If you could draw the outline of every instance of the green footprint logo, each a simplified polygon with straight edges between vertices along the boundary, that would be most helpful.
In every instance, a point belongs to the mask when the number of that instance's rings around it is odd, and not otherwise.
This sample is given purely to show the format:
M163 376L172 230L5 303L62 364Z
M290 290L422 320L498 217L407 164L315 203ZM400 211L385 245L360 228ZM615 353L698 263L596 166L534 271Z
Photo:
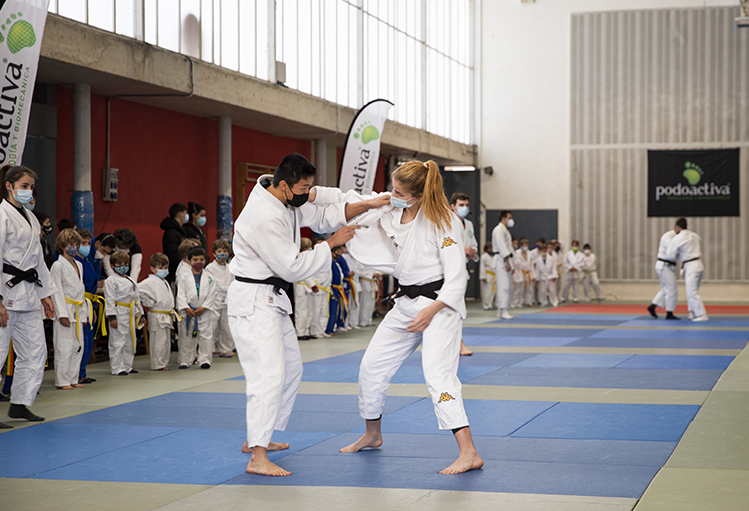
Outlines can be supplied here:
M361 137L363 143L366 144L379 138L379 131L373 126L368 122L366 122L359 126L356 133L354 133L354 138L357 139Z
M682 175L686 178L690 185L696 185L700 182L703 175L702 169L697 165L691 162L686 162L685 167L686 167Z
M36 43L36 35L33 26L28 22L19 18L24 15L20 12L19 13L10 15L7 19L0 27L0 43L5 42L6 36L2 34L7 30L7 42L8 48L12 54L16 54L24 48L31 47Z

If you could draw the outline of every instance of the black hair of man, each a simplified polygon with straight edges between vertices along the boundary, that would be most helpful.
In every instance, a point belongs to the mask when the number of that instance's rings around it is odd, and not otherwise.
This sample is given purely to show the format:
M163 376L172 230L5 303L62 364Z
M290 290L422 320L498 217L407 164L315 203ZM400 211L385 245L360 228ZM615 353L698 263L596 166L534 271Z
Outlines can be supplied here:
M536 242L540 244L542 243L546 243L546 241L544 237L540 237L535 241L538 241Z
M36 217L40 224L40 225L44 223L45 221L50 220L50 216L46 212L40 211L34 211L33 213Z
M677 226L681 228L682 229L687 229L687 221L685 217L681 217L679 218L678 218L675 224Z
M70 228L70 229L74 229L77 225L76 222L71 219L64 218L59 221L58 220L57 227L59 232L62 232L62 230Z
M121 247L130 248L137 243L137 237L131 229L127 228L119 228L114 231L113 235L116 239L117 245Z
M590 249L592 248L590 244L586 243L583 247L584 251L586 249Z
M100 246L104 246L113 250L116 246L116 238L112 234L108 233L100 233L99 237L96 239L100 242Z
M188 250L187 256L188 260L190 260L194 257L198 256L202 256L205 258L207 257L206 252L201 245L196 247L193 247Z
M273 186L278 187L282 181L285 181L289 187L292 187L302 180L316 175L316 167L310 163L302 154L294 153L286 156L275 170L273 180Z
M178 202L169 207L169 216L170 218L174 219L176 218L178 214L187 212L187 206L181 203Z
M500 221L509 216L510 214L511 216L511 211L507 210L501 210L499 214L499 219Z
M470 201L470 200L469 196L463 193L457 192L451 195L450 201L450 205L454 205L459 201Z

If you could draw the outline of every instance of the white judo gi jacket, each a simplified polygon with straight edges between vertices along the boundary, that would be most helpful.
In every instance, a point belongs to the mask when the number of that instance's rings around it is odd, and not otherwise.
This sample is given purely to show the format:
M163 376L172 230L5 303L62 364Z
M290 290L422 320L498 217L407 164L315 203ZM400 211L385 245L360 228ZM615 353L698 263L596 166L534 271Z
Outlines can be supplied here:
M571 268L575 268L577 272L576 278L580 279L583 268L583 259L584 255L581 251L575 252L573 250L569 250L564 257L563 264L566 271L569 276Z
M169 283L155 275L152 274L138 284L138 290L142 306L149 308L149 322L156 321L160 328L172 328L173 323L174 299Z
M660 238L656 264L654 269L658 270L669 264L664 261L669 261L673 263L672 267L676 263L675 259L668 259L668 249L671 242L676 235L676 232L672 229L663 234Z
M480 258L480 254L478 252L478 243L475 236L474 228L473 224L470 220L466 219L462 219L464 223L464 246L467 247L472 248L477 251L476 256L471 260L475 262L479 262Z
M210 320L217 317L215 303L217 293L216 288L216 284L211 275L204 270L200 275L200 290L199 295L197 289L194 275L191 270L189 275L185 273L181 275L178 284L177 298L176 303L179 314L185 319L187 314L183 311L188 308L197 309L202 307L207 310L200 317L199 322Z
M61 256L52 265L50 274L57 291L52 297L56 312L56 319L67 318L71 323L71 328L75 329L78 341L83 343L83 325L88 323L92 307L91 303L85 299L85 288L83 282L83 268L80 262L74 261L78 271L66 260Z
M511 256L508 260L513 268L514 267L512 241L512 237L507 227L500 222L492 231L492 242L493 248L498 256L496 260L497 268L499 270L505 271L504 261L506 257Z
M217 312L226 307L226 298L229 287L234 280L234 276L229 270L228 264L221 266L215 260L207 265L205 271L214 279L216 290L216 295L214 301L214 308Z
M34 283L22 281L10 289L7 284L14 276L4 272L1 277L0 294L3 298L3 304L7 310L20 312L33 311L41 309L41 299L53 296L56 290L45 263L40 242L40 226L36 216L29 212L24 210L25 214L29 221L23 218L16 208L4 199L0 205L0 254L3 264L8 264L24 271L32 268L36 270L41 287Z
M106 279L104 286L104 294L106 301L106 314L107 318L117 317L118 322L123 321L129 322L131 330L131 334L134 334L139 318L143 315L143 311L140 301L138 286L128 277L124 277L115 275ZM118 303L126 305L118 305Z
M556 258L551 254L547 254L545 259L540 255L537 256L535 262L539 280L542 281L547 281L558 278Z

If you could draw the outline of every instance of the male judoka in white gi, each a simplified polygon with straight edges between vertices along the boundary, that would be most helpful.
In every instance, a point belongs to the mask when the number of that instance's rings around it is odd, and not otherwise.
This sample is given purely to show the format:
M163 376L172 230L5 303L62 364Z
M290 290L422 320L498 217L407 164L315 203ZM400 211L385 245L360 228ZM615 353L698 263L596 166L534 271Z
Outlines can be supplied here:
M42 382L47 351L41 312L42 306L47 319L52 319L56 313L51 297L56 291L45 263L40 241L40 226L37 218L23 207L33 199L33 190L37 178L36 173L26 167L5 165L0 170L2 177L4 199L0 205L0 257L2 261L2 274L0 284L0 361L7 358L11 337L16 355L14 378L11 390L9 417L26 419L30 421L44 421L26 407L32 405ZM0 430L11 426L0 423Z
M490 310L494 309L494 304L496 296L496 263L491 242L484 245L484 253L480 256L479 270L479 274L481 285L481 289L482 305L484 310Z
M554 257L553 252L549 254L548 245L542 242L537 251L537 255L535 265L539 281L539 300L541 306L545 306L550 302L554 308L558 305L556 285L558 279L556 258Z
M704 271L704 266L701 259L701 237L696 233L687 229L687 220L681 217L675 227L676 234L669 244L666 254L666 259L674 261L678 257L682 264L690 319L695 322L709 321L706 310L699 293L699 289Z
M323 207L310 203L332 193L332 189L317 187L310 192L317 169L301 155L293 154L284 158L274 174L260 177L235 225L233 247L235 255L229 269L235 277L227 296L229 322L246 381L247 405L247 440L243 449L253 451L246 472L266 475L283 476L291 474L268 460L266 451L288 448L288 444L272 443L271 438L274 429L285 430L302 376L302 361L294 326L289 317L292 311L289 297L290 283L312 277L331 267L331 248L343 244L353 237L356 228L345 225L347 220L373 208L387 204L387 197L354 204L341 203ZM300 228L306 226L317 232L332 232L341 227L327 241L316 245L312 251L300 252ZM322 201L329 204L335 200Z
M499 224L492 230L492 245L498 257L496 259L496 285L498 316L501 319L513 319L508 310L511 304L513 265L513 257L514 253L512 245L512 237L508 229L514 227L514 222L510 211L501 211L499 217Z
M581 273L583 261L583 255L579 250L579 240L572 240L571 244L571 248L564 256L563 264L566 274L561 300L563 302L568 300L571 286L573 291L572 299L573 303L577 303L579 290L578 287L581 281Z
M142 306L148 308L148 322L150 361L150 370L168 370L171 351L171 333L174 320L179 317L175 309L174 297L169 283L165 280L168 275L169 259L164 253L154 253L150 259L151 274L137 285Z
M597 270L597 257L595 253L593 253L591 245L586 243L583 247L583 253L581 270L582 272L582 284L586 302L591 301L592 296L591 289L596 295L596 299L599 303L601 300L601 296L600 285Z
M81 360L84 346L84 328L88 328L89 319L93 314L93 307L90 301L85 298L85 287L83 281L83 265L74 259L82 240L81 236L73 229L64 229L58 236L56 242L56 250L59 256L50 269L51 278L57 290L53 297L57 314L53 324L55 385L58 390L71 390L85 385L78 384Z
M221 358L233 358L234 343L229 326L226 299L229 287L234 278L228 267L228 260L231 250L229 242L223 239L216 239L212 245L212 251L214 255L214 261L207 265L205 271L214 280L216 288L216 295L214 301L214 310L217 316L215 328L214 343L214 352L218 352Z
M111 373L114 375L125 376L138 373L133 367L134 355L137 329L145 323L137 285L129 276L129 255L121 250L112 254L110 258L110 265L114 272L112 276L106 279L104 286L104 294L106 302L106 315L109 321L109 353Z
M177 292L176 303L177 309L183 321L187 327L184 331L184 336L179 339L179 350L178 355L179 369L188 369L196 359L200 369L210 369L212 362L215 327L217 316L214 305L217 293L215 281L205 270L206 253L202 246L190 248L187 255L191 268L190 274L181 274L177 284Z
M672 240L677 235L677 229L686 229L686 219L682 217L676 220L675 229L671 229L662 235L660 239L655 268L659 280L660 290L653 299L647 310L654 318L658 318L655 308L661 308L666 310L666 320L676 320L680 319L674 313L677 303L678 295L676 261L667 259L668 248Z
M366 421L366 432L358 441L343 448L340 452L356 452L366 448L376 448L382 445L381 419L386 393L392 377L407 357L422 344L422 365L427 387L431 395L439 428L453 431L460 450L459 459L439 473L453 474L481 468L483 463L474 446L467 417L464 410L460 382L457 376L462 322L466 315L464 296L467 282L466 278L463 224L449 208L436 162L414 162L404 164L393 172L391 206L363 215L354 221L365 227L347 245L353 256L364 264L398 279L400 288L393 308L380 323L362 359L359 375L359 413Z

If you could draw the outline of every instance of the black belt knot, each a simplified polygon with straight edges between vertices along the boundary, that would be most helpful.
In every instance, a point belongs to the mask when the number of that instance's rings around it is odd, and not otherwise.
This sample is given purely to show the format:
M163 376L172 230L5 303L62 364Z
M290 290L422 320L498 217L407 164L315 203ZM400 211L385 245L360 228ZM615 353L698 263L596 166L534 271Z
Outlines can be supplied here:
M236 276L235 279L241 282L248 283L259 284L272 285L275 293L280 296L280 291L282 290L288 294L288 292L292 284L278 277L270 277L262 280Z
M658 258L657 260L673 266L676 266L676 262L675 261L665 260L667 259Z
M444 279L440 279L440 280L422 285L406 286L400 285L398 291L394 297L397 298L404 296L408 296L409 298L414 299L420 296L424 296L431 299L436 300L438 296L436 292L440 289L444 283Z
M40 287L42 287L38 273L35 268L33 268L23 271L7 263L4 263L2 272L14 276L6 284L9 288L13 288L18 284L23 281L29 282L35 284Z

